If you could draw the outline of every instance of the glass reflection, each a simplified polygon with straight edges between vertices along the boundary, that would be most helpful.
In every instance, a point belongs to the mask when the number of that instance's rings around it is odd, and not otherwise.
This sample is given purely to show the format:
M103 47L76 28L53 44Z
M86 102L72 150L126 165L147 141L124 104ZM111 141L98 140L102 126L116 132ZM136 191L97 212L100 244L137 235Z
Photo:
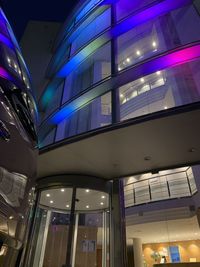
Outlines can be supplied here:
M122 35L117 39L118 47L118 72L130 66L161 53L175 48L182 45L188 44L195 41L199 41L200 31L200 23L199 16L194 7L193 6L189 7L184 7L173 11L164 16L160 17L138 26L134 28L130 31Z
M163 70L141 78L125 85L119 88L120 108L120 116L121 120L125 120L131 118L174 107L187 104L194 102L199 101L200 97L199 76L200 73L197 67L200 61L194 61L169 69Z
M64 103L68 100L76 96L82 92L84 90L88 88L94 84L110 76L111 72L111 68L110 47L110 42L102 47L96 52L83 62L77 69L70 73L66 79L64 89L63 98L62 102Z

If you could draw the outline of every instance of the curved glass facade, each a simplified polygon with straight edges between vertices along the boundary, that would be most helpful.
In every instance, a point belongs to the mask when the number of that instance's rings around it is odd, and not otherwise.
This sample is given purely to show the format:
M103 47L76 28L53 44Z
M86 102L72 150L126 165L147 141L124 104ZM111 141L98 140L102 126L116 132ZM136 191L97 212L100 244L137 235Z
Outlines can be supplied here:
M64 28L57 41L57 48L52 58L48 73L51 77L51 81L46 88L41 98L41 105L44 111L44 116L40 128L40 146L44 147L48 145L75 135L80 134L115 123L157 112L164 112L168 109L200 101L199 73L200 47L200 19L198 7L192 0L180 0L176 1L170 0L158 1L152 0L138 1L119 0L121 1L87 1L79 7L65 25L72 25L68 28Z

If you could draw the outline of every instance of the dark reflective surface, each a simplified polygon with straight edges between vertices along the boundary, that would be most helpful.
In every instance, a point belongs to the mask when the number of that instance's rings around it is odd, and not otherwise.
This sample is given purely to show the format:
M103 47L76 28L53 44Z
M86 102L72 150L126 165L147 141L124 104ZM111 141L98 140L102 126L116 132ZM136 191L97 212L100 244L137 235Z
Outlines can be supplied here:
M32 199L34 188L34 181L36 177L37 136L35 128L37 113L33 95L31 89L30 81L28 72L17 43L9 24L0 8L0 32L3 36L0 36L0 128L0 150L1 154L0 159L0 267L14 267L19 266L25 243L25 236L32 203Z

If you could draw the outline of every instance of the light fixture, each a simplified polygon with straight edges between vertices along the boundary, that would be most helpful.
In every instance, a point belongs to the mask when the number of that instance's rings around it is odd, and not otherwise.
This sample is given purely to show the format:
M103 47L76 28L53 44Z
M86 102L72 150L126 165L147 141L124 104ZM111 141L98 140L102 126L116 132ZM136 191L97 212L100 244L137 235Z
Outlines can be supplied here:
M124 95L121 93L120 96L122 99Z
M136 53L138 56L142 54L141 53L140 50L137 50Z
M49 192L47 195L46 193L46 197L50 197L50 196Z
M121 71L121 69L122 68L118 67L118 71Z
M102 202L99 204L102 206L105 204Z
M144 82L144 78L141 78L140 81L143 82Z
M130 62L130 58L128 58L125 60L129 63Z
M153 48L154 47L158 46L157 45L157 44L154 40L152 43Z
M12 216L10 216L9 219L11 220L15 217Z
M71 206L68 204L67 203L66 208L69 208Z
M159 75L161 74L161 71L157 71L156 74Z
M53 204L55 202L52 200L50 200L50 203Z
M61 192L65 192L65 189L63 188L62 187Z
M11 61L10 58L8 56L7 60L10 64Z
M86 205L86 208L89 209L89 205Z
M88 189L86 189L85 192L88 193L91 191Z
M164 108L165 110L169 108L167 107L166 105Z
M103 195L100 197L103 199L105 199L105 196Z

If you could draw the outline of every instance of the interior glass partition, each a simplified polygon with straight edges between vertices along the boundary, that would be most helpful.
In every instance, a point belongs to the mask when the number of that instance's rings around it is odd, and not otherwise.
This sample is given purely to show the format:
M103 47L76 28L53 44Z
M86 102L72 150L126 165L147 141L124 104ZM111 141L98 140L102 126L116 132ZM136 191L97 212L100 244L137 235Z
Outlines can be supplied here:
M63 188L54 188L41 191L40 194L36 212L28 260L28 267L90 267L94 266L101 267L108 267L109 266L109 219L110 213L109 202L109 194L99 191L87 189L62 187Z

